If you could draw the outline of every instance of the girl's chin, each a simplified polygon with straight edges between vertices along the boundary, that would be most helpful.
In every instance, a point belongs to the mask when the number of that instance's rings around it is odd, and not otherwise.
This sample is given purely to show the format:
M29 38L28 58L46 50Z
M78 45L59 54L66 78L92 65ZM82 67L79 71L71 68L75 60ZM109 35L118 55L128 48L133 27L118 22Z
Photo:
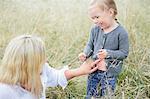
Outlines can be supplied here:
M102 28L100 29L104 29L106 27L98 24L96 25Z
M108 29L109 28L105 26L101 26L100 25L101 29L106 30L104 29Z
M101 26L101 29L105 29L105 27L99 25L100 28Z

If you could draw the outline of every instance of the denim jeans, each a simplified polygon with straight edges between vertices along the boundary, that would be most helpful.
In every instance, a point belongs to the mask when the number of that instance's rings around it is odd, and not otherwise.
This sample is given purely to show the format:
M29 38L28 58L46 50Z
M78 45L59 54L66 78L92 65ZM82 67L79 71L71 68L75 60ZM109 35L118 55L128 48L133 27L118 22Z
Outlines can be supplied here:
M108 94L108 91L114 92L115 88L116 81L116 77L107 77L107 73L103 71L98 70L88 76L87 87L87 92L86 99L91 99L91 97L100 98L100 97L105 95Z

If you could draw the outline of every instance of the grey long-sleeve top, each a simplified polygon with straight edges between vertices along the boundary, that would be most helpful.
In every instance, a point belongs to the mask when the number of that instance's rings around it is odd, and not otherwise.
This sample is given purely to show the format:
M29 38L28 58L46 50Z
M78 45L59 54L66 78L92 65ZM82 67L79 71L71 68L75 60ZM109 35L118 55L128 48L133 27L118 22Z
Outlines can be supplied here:
M107 53L108 51L108 57L107 55L106 60L119 60L123 61L123 59L125 59L128 55L129 51L129 47L128 34L124 28L119 24L120 25L109 33L105 34L102 29L98 26L94 25L91 30L89 39L86 46L84 50L84 53L89 57L91 56L92 59L95 60L97 59L97 54L100 49L106 49Z

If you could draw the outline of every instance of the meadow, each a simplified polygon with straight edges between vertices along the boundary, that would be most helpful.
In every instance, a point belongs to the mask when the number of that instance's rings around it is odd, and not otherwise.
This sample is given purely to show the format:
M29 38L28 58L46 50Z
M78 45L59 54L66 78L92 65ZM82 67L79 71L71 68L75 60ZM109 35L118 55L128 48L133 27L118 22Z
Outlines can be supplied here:
M87 41L92 23L87 14L87 9L89 0L0 0L0 61L1 61L6 46L11 39L17 35L26 34L38 35L45 41L48 60L52 67L58 68L58 69L70 63L77 57L80 52L82 52ZM118 10L118 15L117 17L119 21L127 30L129 34L130 44L130 52L128 57L125 61L123 67L123 72L119 76L115 93L114 99L150 99L150 39L150 35L148 34L150 30L149 25L150 27L150 0L115 0L117 4ZM52 88L47 88L47 99L84 99L86 92L86 82L87 76L83 76L81 77L72 79L64 90L60 87ZM75 68L82 64L78 61L74 61L70 68ZM107 99L111 99L113 98L105 97Z

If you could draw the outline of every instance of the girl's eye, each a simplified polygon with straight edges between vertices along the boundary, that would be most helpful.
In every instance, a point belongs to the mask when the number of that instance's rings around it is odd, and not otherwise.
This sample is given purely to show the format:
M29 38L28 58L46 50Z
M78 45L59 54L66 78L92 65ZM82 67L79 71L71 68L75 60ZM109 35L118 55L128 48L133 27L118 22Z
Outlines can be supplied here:
M94 17L98 19L100 17L98 16Z

